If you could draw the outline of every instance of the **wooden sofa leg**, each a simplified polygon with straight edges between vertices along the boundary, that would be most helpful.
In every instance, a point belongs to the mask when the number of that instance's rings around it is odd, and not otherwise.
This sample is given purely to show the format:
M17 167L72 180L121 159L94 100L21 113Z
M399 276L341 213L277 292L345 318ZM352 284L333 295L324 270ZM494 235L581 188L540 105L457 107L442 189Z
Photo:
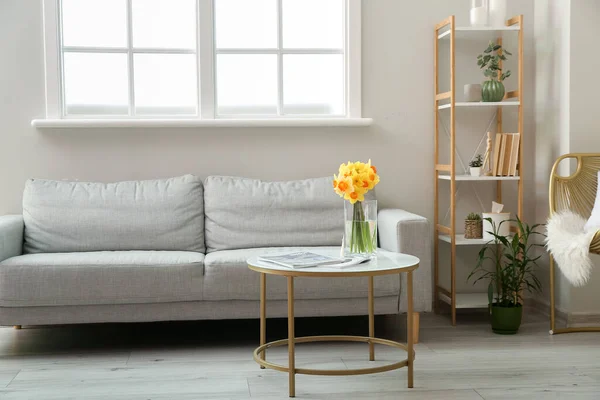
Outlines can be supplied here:
M20 325L15 325L14 328L15 329L19 330L20 329L23 327Z
M413 340L414 344L420 343L419 342L419 329L420 315L418 312L414 312L412 316L413 320Z

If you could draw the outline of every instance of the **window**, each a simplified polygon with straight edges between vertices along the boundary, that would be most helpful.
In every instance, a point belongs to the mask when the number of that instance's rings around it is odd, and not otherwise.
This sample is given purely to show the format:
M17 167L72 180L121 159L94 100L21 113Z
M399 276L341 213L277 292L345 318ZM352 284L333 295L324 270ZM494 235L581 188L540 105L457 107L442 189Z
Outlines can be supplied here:
M207 119L306 118L360 118L360 0L44 0L46 49L47 118L75 119L80 118L138 119L167 118Z

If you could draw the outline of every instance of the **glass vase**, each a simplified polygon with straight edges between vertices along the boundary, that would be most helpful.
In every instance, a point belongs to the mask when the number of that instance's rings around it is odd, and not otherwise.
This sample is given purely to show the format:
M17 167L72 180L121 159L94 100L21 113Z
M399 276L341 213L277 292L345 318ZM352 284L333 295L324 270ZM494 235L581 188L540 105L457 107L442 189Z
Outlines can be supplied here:
M377 200L368 200L363 202L358 201L353 204L347 201L344 204L345 221L344 244L344 257L360 257L371 258L376 254L377 244Z

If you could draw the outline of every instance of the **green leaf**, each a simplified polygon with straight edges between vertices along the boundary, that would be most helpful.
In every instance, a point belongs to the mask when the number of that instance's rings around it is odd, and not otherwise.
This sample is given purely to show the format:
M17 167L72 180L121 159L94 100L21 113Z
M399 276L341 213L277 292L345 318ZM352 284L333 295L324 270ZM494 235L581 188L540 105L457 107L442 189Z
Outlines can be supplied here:
M493 47L493 51L496 51L502 48L502 46L500 45L496 45Z
M508 55L511 56L512 56L512 53L511 53L505 49L504 48L503 52Z
M484 49L484 53L488 54L492 52L493 50L493 49L488 47L485 51Z

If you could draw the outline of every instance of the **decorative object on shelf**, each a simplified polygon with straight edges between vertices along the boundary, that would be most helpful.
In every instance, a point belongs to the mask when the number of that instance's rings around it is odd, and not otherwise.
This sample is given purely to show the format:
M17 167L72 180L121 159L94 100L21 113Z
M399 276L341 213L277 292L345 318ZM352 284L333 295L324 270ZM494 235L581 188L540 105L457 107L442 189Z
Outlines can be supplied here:
M483 219L483 239L488 241L494 239L493 233L497 226L498 234L506 237L510 235L510 224L503 222L511 220L511 214L502 212L504 205L496 202L492 201L492 211L489 213L482 213Z
M488 25L488 0L471 0L470 20L471 26L476 27L484 27Z
M464 101L467 102L481 102L482 100L482 88L481 84L468 84L464 85Z
M488 22L490 26L497 28L502 28L506 26L507 16L507 0L489 0L488 9Z
M491 176L492 174L491 162L492 142L492 136L491 132L487 132L486 151L484 155L484 159L482 169L483 167L483 174L486 176Z
M504 80L511 76L510 69L503 73L501 62L507 60L506 55L511 56L512 54L503 48L500 44L490 41L485 51L477 57L477 64L481 70L485 68L484 75L488 80L483 82L482 87L482 100L485 102L499 102L503 100L505 93Z
M481 176L481 172L483 163L481 154L478 154L474 159L470 161L469 165L470 167L470 172L471 176Z
M469 275L469 279L475 278L474 283L485 279L489 280L488 289L488 299L490 307L492 331L496 334L516 334L520 326L523 308L522 303L522 295L524 291L535 292L541 291L541 283L535 274L534 270L541 255L535 256L536 248L544 245L529 242L534 241L534 236L545 236L535 230L542 225L537 224L532 226L524 223L518 218L513 221L503 221L500 225L496 225L493 220L488 219L488 223L493 225L493 239L480 250L476 267ZM511 222L516 222L518 230L511 239L499 233L503 224L507 225ZM492 268L488 267L489 263L493 264Z
M483 229L481 216L476 213L469 213L465 220L465 226L464 239L482 239L482 229Z
M344 256L352 256L371 257L375 255L377 246L377 200L365 200L365 195L379 183L379 178L376 167L371 164L371 159L366 163L360 162L341 164L339 170L338 175L334 175L333 186L336 193L345 199L344 208L345 221L344 226Z

